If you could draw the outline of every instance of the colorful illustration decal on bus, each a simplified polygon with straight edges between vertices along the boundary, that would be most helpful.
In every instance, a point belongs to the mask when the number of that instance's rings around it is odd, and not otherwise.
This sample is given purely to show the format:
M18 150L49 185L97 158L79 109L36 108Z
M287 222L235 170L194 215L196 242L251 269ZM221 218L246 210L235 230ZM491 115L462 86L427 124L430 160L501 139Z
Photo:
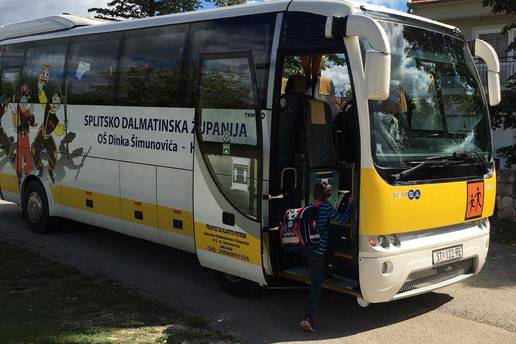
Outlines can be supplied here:
M50 68L49 64L42 64L37 84L39 101L44 110L44 114L43 121L40 127L32 145L32 150L34 161L39 177L43 177L44 173L43 154L45 151L48 161L48 174L53 184L56 178L55 170L56 170L58 156L56 144L52 135L53 134L59 137L64 136L60 145L61 161L67 161L66 166L72 169L80 168L85 159L78 165L73 164L73 159L82 155L84 149L80 148L76 149L70 156L68 150L68 145L75 137L74 133L67 133L65 124L61 123L58 116L58 112L61 108L63 95L60 86L55 89L49 102L47 94L46 86L49 80ZM64 176L64 169L62 169L63 174Z
M34 159L38 169L39 177L43 175L44 166L42 160L42 153L46 152L48 163L48 175L54 184L57 177L64 178L65 174L65 167L71 170L79 170L84 164L86 158L91 150L91 145L87 154L83 156L84 150L82 146L75 149L70 153L69 148L69 144L73 142L76 136L75 132L68 132L66 113L64 110L64 123L60 123L58 113L61 109L62 99L62 92L60 87L57 87L52 94L51 103L48 102L48 93L45 89L49 80L50 68L48 64L42 64L38 81L38 91L40 103L44 106L44 115L43 122L33 143ZM55 142L52 134L62 138L59 147L60 158L57 160L58 156ZM78 164L73 160L82 156L82 158ZM78 171L76 177L78 176Z
M0 96L0 154L4 154L2 155L13 163L15 158L13 145L14 137L9 137L5 131L2 126L2 120L3 116L7 113L8 106L10 102L10 98L4 95Z
M26 176L32 172L32 157L30 147L30 141L29 136L31 127L37 126L33 110L33 106L30 102L31 97L31 93L27 85L23 85L20 89L19 96L19 102L13 115L13 120L14 126L17 130L17 141L16 164L16 171L18 179L18 183L20 186L23 173L24 171Z
M78 169L83 166L84 158L80 164L75 164L73 159L83 155L83 148L77 148L70 154L67 146L76 138L75 134L66 130L66 114L59 114L65 110L61 107L63 95L61 87L56 87L51 94L46 88L50 75L50 64L43 63L40 68L40 72L37 81L37 100L42 106L44 112L41 120L37 120L38 113L34 107L32 91L27 83L21 86L17 95L11 95L3 94L0 98L0 146L2 155L0 157L4 163L8 161L14 164L17 176L18 186L20 186L23 178L36 171L41 179L44 174L44 160L48 160L48 175L52 183L56 183L56 170L58 170L60 179L65 177L65 167L69 169ZM13 137L9 137L6 130L2 129L1 120L9 111L12 115L13 126L17 134L16 143ZM30 128L34 128L41 124L32 143L30 137ZM64 136L60 143L59 148L60 158L53 134L57 136ZM63 117L65 121L61 121L59 117Z
M484 203L484 181L473 181L467 183L467 197L466 212L465 219L467 220L477 218L482 216L483 207Z

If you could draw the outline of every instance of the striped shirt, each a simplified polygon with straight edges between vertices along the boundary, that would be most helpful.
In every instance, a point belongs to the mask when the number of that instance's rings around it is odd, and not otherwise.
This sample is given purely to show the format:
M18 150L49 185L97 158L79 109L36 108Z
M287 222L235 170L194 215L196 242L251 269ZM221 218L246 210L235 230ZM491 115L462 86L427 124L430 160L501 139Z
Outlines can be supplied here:
M332 220L336 221L340 224L348 224L351 220L351 216L353 209L352 205L348 205L344 211L340 212L334 209L332 205L327 201L320 204L318 213L319 231L320 237L320 241L318 245L312 248L313 252L322 255L326 253L328 247L329 235L329 222ZM312 205L316 206L317 203L313 203Z

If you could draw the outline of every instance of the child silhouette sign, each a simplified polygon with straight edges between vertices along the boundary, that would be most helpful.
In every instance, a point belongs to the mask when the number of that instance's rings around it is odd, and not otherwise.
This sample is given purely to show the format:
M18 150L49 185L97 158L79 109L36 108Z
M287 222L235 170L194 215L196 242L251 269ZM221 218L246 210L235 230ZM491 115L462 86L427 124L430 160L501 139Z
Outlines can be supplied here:
M466 220L481 217L482 215L484 199L484 185L483 181L475 181L471 182L468 182L467 187L467 196L466 213L465 218Z

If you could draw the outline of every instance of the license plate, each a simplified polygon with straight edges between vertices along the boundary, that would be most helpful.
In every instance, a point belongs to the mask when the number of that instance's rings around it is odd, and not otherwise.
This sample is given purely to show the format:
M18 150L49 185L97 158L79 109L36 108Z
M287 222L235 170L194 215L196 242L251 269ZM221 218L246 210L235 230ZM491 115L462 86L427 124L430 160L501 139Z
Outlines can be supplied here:
M433 265L437 265L445 262L462 258L463 254L463 247L462 245L458 245L456 246L450 247L438 250L434 250L432 253L433 257Z

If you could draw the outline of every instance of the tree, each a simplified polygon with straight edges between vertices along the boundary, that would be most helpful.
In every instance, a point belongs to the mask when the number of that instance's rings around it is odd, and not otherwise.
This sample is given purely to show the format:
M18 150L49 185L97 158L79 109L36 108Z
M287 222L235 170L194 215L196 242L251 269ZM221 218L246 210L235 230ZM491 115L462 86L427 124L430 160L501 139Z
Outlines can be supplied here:
M246 0L210 0L208 1L213 3L218 7L222 7L236 5L242 4L246 3Z
M492 118L491 116L493 129L500 128L506 129L509 128L516 128L516 73L509 78L506 91L505 89L502 96L502 101L498 106L491 108ZM508 15L516 15L516 0L483 0L483 6L488 7L492 7L492 13L496 14L500 13ZM506 167L510 167L511 164L516 164L516 144L500 148L499 148L496 153L506 159ZM516 28L516 21L513 22L503 27L501 32L506 32L509 30ZM512 51L516 51L516 37L510 44L508 48L508 52Z
M201 7L201 0L113 0L107 3L108 8L91 8L87 11L97 13L95 17L98 18L112 20L120 20L132 18L140 18L157 16L166 14L183 12L196 10Z
M139 18L150 17L168 14L192 11L202 8L202 0L112 0L107 3L107 8L90 8L87 12L96 12L96 18L118 21L133 18ZM211 2L219 7L228 6L245 3L245 0L207 0L207 2Z

